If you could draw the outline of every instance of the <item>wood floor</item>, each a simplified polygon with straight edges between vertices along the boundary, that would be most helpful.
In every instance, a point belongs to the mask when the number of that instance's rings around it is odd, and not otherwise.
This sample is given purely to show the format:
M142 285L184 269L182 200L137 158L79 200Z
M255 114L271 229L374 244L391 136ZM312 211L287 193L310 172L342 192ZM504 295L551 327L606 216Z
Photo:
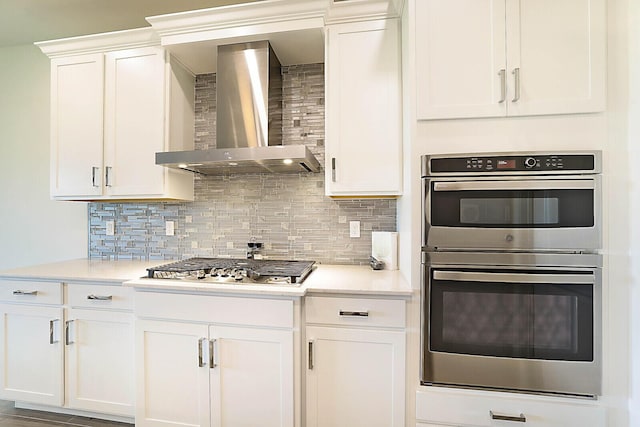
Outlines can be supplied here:
M82 427L130 427L134 424L128 424L69 415L51 413L45 412L14 408L14 403L9 401L0 401L0 427L63 427L67 426Z

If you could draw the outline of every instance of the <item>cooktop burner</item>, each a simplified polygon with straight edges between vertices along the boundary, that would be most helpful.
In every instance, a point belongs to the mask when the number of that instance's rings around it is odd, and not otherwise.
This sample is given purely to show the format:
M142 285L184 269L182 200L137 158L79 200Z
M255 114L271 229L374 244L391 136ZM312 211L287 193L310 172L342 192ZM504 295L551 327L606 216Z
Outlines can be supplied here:
M315 262L309 261L266 260L246 259L213 258L192 258L147 269L149 278L164 279L197 280L218 283L293 285L299 285L312 270Z

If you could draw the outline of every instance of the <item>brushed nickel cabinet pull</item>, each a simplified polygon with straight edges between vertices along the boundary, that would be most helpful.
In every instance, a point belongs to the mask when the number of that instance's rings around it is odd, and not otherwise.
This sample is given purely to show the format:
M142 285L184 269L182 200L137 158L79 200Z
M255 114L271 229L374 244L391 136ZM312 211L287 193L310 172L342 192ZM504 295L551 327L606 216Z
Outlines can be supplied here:
M517 102L520 98L520 68L513 68L515 69L511 72L514 76L515 94L514 99L513 97L512 102Z
M111 178L112 172L111 174L112 168L113 167L107 166L105 169L105 186L110 187L112 186L111 182Z
M96 181L96 178L98 174L99 167L94 167L96 166L92 167L92 186L94 187L98 187L98 185Z
M113 299L113 296L111 295L97 295L91 294L87 296L88 301L89 300L109 301Z
M54 323L60 321L60 319L49 320L49 342L50 344L54 344L58 342L58 340L54 339Z
M511 416L507 415L497 414L492 411L488 411L490 412L491 419L495 420L508 421L519 422L526 423L526 418L524 414L519 414L519 416Z
M309 341L308 344L308 368L309 370L313 370L314 366L313 353L313 347L314 341Z
M501 96L498 102L501 103L505 102L506 98L506 71L505 69L501 69L498 73L499 77L500 75L500 80Z
M340 316L349 317L368 317L370 312L366 311L346 311L340 310L339 313Z
M334 157L332 157L331 161L332 167L331 165L332 173L332 182L336 182L336 158Z
M23 296L29 295L33 296L37 295L38 291L36 290L27 291L19 290L14 290L12 295Z
M217 367L217 364L215 358L215 349L217 340L215 339L211 339L213 340L209 340L209 355L210 369L213 369Z
M203 353L203 341L207 339L205 338L200 338L198 341L198 367L203 367L205 366L204 362Z
M65 344L68 345L75 343L75 341L71 341L70 338L70 324L75 321L73 320L69 320L65 322Z

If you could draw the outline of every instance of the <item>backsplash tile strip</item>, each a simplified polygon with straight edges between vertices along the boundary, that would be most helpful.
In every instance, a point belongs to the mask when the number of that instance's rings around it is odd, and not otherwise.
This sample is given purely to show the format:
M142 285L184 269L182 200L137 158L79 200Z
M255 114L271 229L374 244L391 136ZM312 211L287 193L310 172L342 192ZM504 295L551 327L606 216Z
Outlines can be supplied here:
M396 231L396 201L391 199L334 200L324 195L324 173L310 174L256 174L207 177L195 176L195 202L178 202L89 203L89 258L109 259L174 260L193 256L246 257L246 243L253 240L264 243L263 255L276 259L305 259L334 264L366 264L371 251L371 231ZM305 144L324 165L324 68L323 64L283 66L283 144ZM196 77L195 120L195 150L216 147L215 100L216 83L214 73ZM361 238L349 238L349 223L352 219L362 221ZM175 236L165 236L165 221L175 221ZM106 236L106 220L115 220L115 236ZM346 217L347 223L340 223L341 217Z

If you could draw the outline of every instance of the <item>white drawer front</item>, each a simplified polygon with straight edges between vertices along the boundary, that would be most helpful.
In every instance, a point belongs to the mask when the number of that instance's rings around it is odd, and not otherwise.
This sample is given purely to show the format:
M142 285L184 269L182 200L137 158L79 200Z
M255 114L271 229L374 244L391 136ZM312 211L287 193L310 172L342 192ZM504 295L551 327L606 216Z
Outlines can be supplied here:
M459 391L448 389L435 388L431 391L417 391L416 416L417 420L436 424L485 427L503 426L550 427L602 427L606 426L604 409L595 402L565 398L556 398L525 396L515 395L511 398L508 394L491 392L473 391ZM504 420L508 416L513 420Z
M293 300L267 299L247 297L196 295L147 292L135 292L135 313L137 317L161 319L179 320L240 325L291 328L294 326Z
M93 285L79 284L67 284L67 290L68 304L73 307L92 308L103 308L125 310L133 310L133 289L120 286Z
M62 292L62 284L57 282L22 281L20 280L0 280L0 301L36 304L51 304L60 305L63 303Z
M306 297L305 301L306 323L360 326L393 327L404 328L406 323L406 306L404 300L397 300L353 297Z

